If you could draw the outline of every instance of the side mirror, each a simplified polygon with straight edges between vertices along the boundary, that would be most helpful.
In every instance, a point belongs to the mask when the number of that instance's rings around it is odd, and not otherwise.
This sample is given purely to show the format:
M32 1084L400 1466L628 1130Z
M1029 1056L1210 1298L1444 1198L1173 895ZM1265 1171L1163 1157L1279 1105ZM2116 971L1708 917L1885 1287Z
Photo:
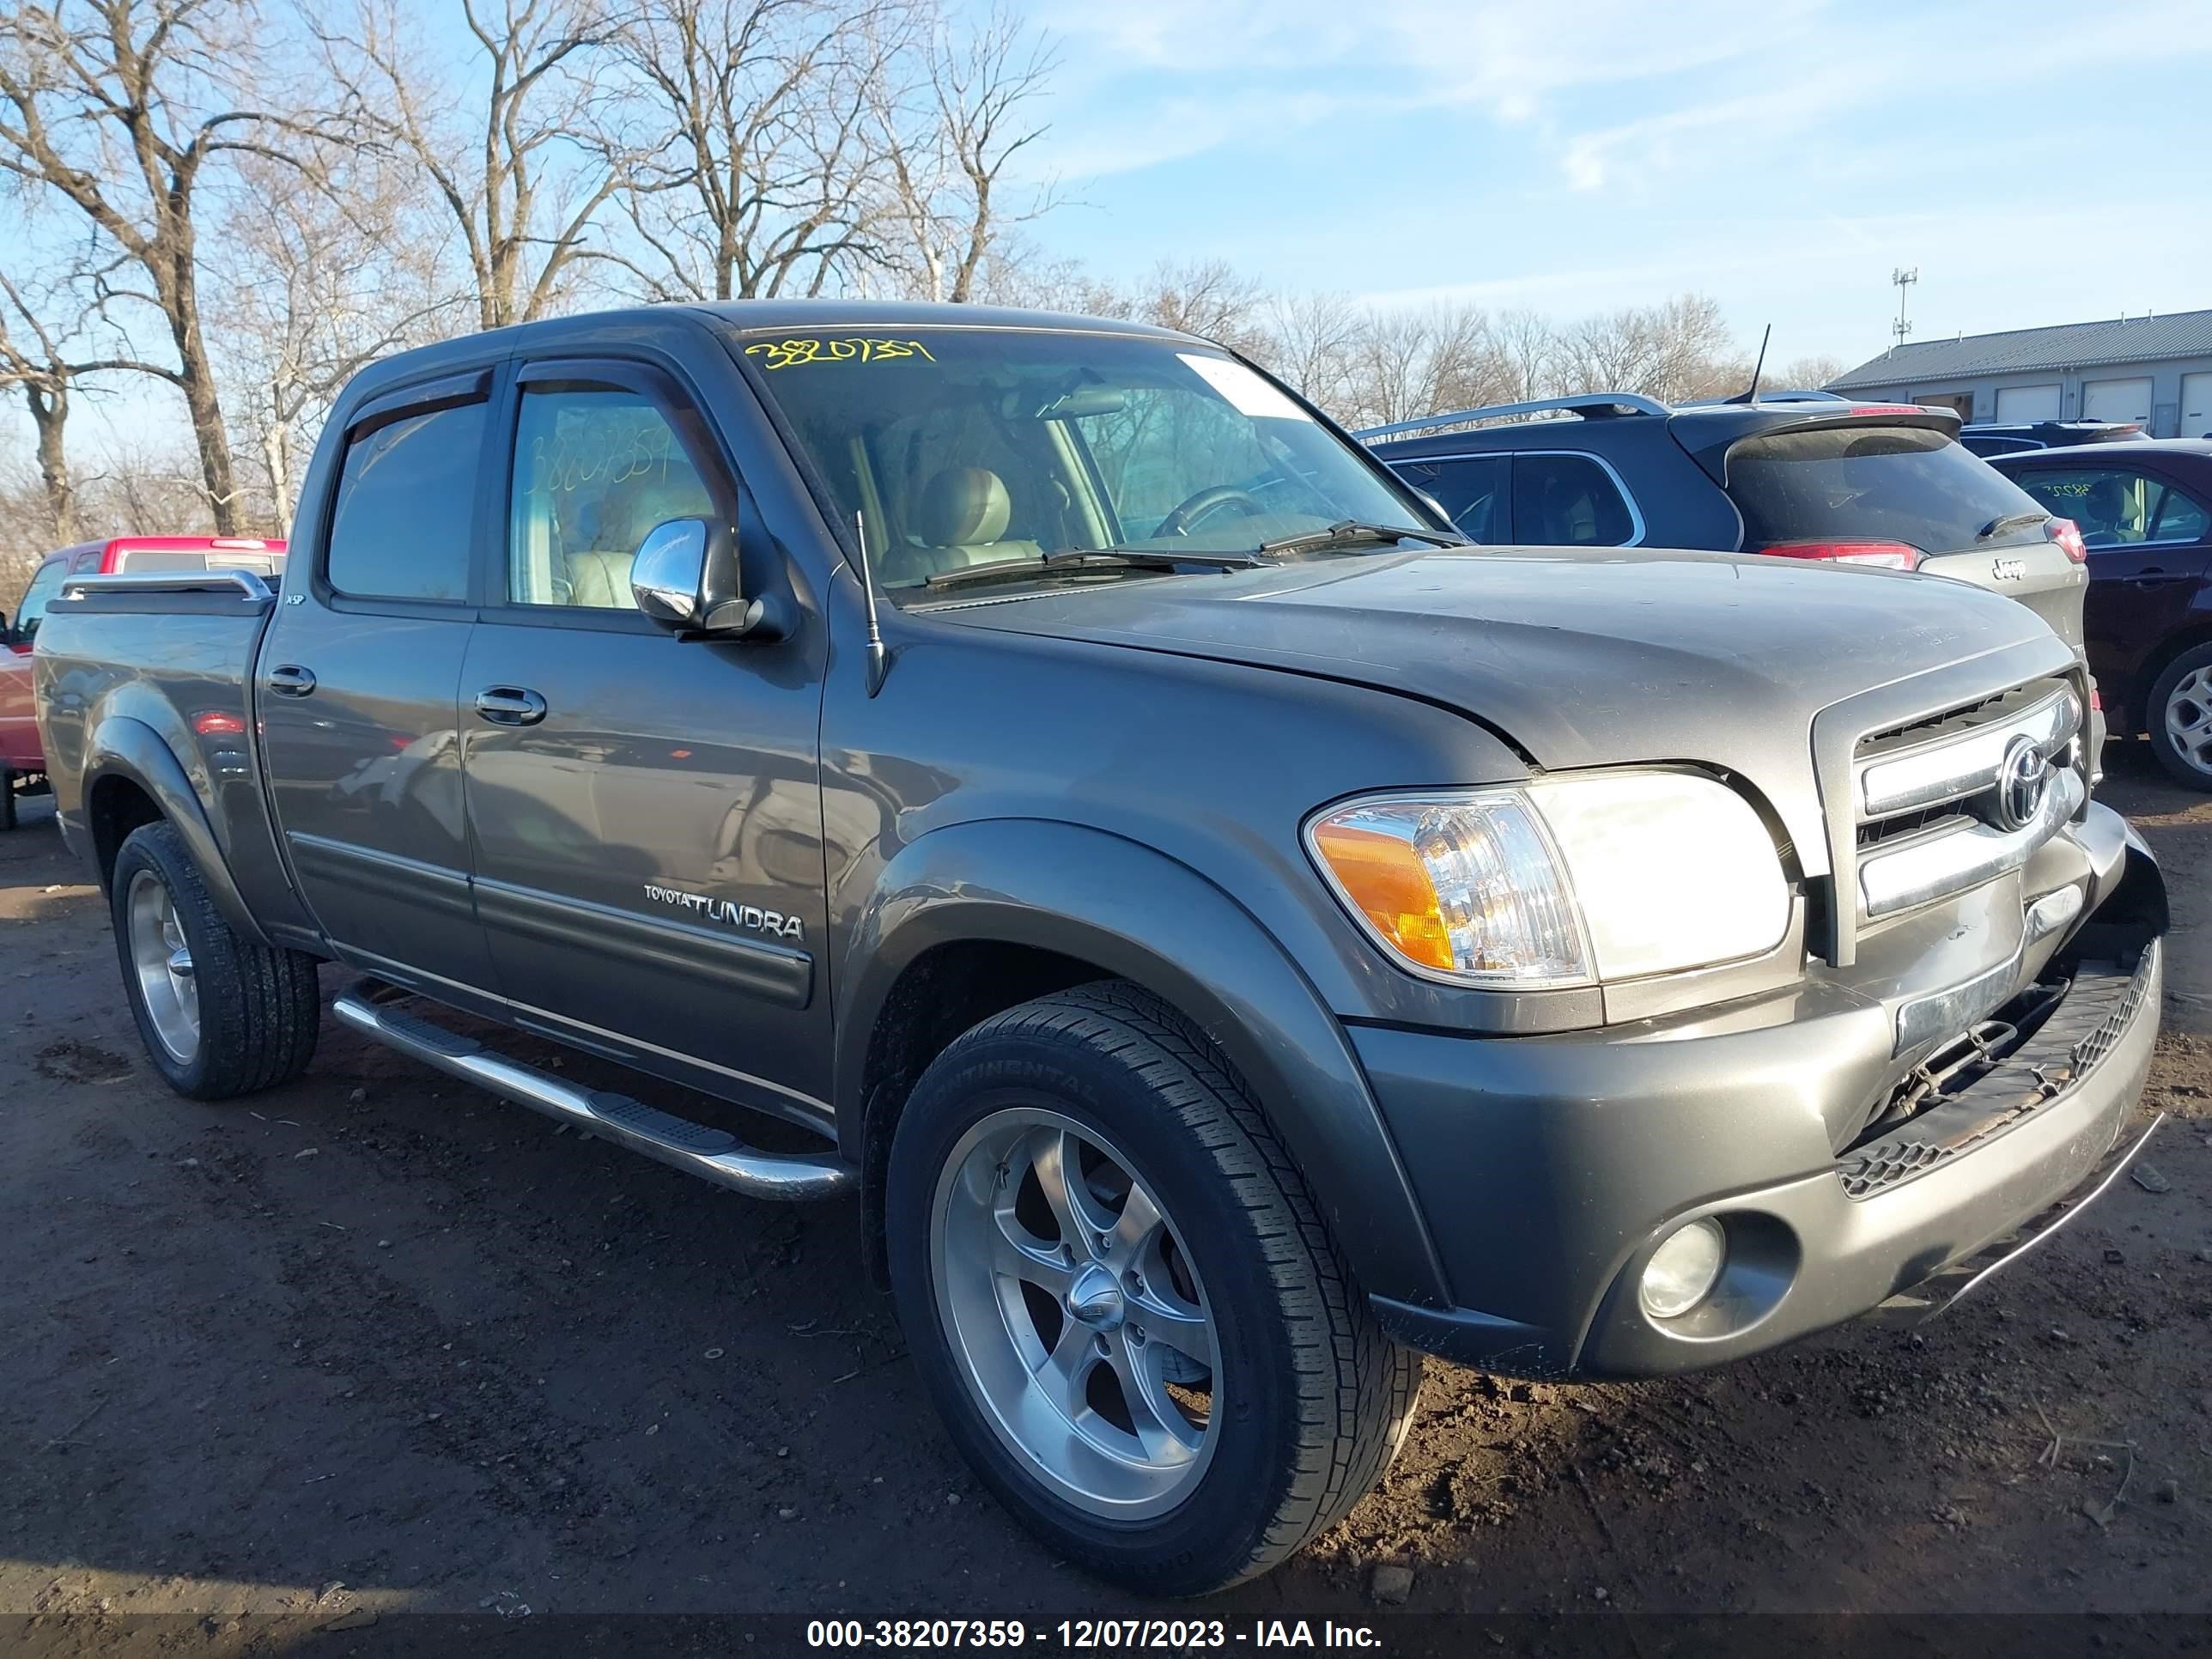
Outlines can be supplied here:
M702 518L669 520L655 526L641 541L632 560L631 581L633 597L641 612L682 635L772 641L785 637L791 629L787 605L777 595L746 600L737 592L735 550L726 531Z

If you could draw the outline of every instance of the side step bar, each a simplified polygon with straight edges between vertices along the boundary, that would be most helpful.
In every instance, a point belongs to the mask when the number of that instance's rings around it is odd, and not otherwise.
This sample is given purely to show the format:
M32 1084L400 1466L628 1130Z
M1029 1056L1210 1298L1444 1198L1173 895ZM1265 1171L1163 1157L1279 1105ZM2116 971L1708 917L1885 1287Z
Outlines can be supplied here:
M725 1131L671 1115L623 1094L579 1088L533 1067L499 1055L477 1039L448 1030L425 1018L374 1000L373 987L362 986L340 994L332 1007L339 1021L427 1065L557 1120L575 1125L714 1183L756 1197L793 1202L835 1197L857 1188L857 1170L835 1153L775 1154L750 1147Z

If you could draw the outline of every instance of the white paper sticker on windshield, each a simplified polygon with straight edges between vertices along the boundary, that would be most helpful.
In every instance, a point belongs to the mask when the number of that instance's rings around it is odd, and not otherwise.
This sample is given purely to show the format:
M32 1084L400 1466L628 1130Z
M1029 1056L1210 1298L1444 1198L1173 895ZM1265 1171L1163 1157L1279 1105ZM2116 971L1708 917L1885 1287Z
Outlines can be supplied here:
M1307 413L1250 368L1234 361L1200 355L1179 353L1177 357L1205 380L1240 412L1250 416L1310 421Z

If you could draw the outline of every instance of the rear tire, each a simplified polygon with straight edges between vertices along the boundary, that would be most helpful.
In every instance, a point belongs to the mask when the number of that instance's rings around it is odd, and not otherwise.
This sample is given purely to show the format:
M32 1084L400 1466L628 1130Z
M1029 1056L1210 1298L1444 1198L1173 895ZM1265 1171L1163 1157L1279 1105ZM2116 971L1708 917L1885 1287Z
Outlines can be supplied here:
M143 825L128 837L118 854L111 881L111 909L127 996L150 1060L173 1089L189 1097L212 1102L266 1089L298 1078L312 1060L319 1033L320 1004L316 959L299 951L258 944L234 930L214 903L180 835L167 823Z
M18 826L17 806L15 793L15 774L9 769L0 767L0 832L14 831Z
M2169 775L2184 786L2202 792L2212 792L2212 645L2203 645L2185 652L2170 663L2154 684L2146 707L2146 729L2154 755Z
M986 1485L1056 1553L1107 1578L1155 1595L1206 1594L1268 1571L1341 1519L1382 1475L1403 1440L1418 1401L1420 1360L1385 1337L1346 1268L1297 1169L1253 1100L1193 1025L1138 987L1104 981L1031 1001L985 1021L951 1043L921 1077L896 1127L888 1170L885 1223L894 1295L918 1368L953 1438Z

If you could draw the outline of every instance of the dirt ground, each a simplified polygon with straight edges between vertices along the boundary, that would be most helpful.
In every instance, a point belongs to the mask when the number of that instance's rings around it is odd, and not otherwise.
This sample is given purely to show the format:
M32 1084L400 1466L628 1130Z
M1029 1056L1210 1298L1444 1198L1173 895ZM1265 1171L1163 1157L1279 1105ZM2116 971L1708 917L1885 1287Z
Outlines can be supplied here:
M38 803L0 847L0 1642L91 1652L151 1628L162 1651L216 1653L422 1608L515 1620L570 1613L956 1613L1047 1621L1127 1606L1040 1550L975 1485L930 1418L885 1301L864 1284L850 1205L791 1209L744 1201L418 1070L331 1024L304 1082L236 1106L206 1108L170 1097L144 1063L122 999L106 915ZM1407 1610L1525 1613L1540 1632L1577 1613L2212 1612L2212 927L2205 914L2212 801L2165 786L2139 750L2115 744L2106 797L2135 816L2166 862L2179 916L2165 1037L2145 1107L2172 1115L2145 1157L2150 1187L2127 1181L2028 1267L1918 1334L1848 1327L1723 1372L1663 1384L1570 1388L1503 1382L1431 1361L1420 1419L1388 1484L1312 1550L1268 1579L1203 1605L1209 1618L1373 1618L1376 1568L1411 1568Z

